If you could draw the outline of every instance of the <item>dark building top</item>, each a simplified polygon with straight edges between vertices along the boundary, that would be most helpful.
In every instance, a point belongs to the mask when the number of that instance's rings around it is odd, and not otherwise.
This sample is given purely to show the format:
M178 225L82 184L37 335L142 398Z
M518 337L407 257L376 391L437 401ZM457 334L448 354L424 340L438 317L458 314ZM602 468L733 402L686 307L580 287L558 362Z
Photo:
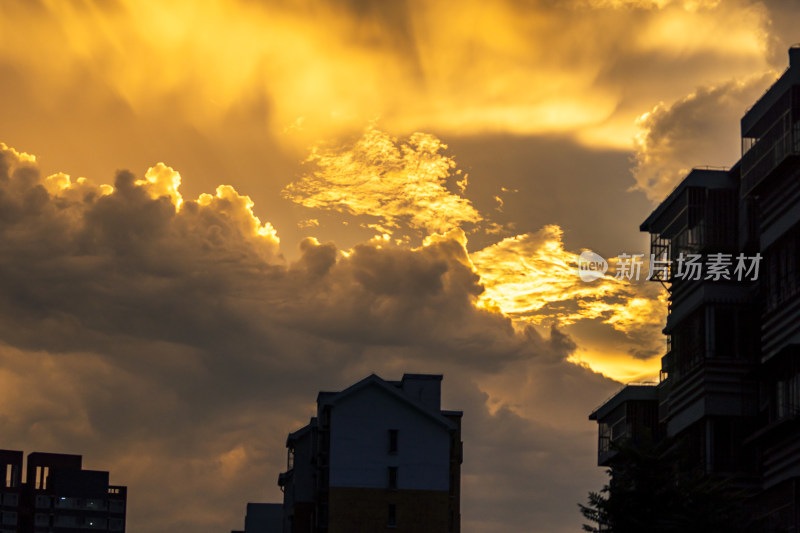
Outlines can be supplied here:
M283 502L257 509L270 525L258 533L337 533L371 533L377 531L393 531L399 533L458 533L460 529L460 476L463 453L461 438L461 411L441 410L441 391L442 375L406 374L399 380L385 380L374 374L340 391L321 391L317 397L317 412L307 425L289 434L286 440L287 453L286 470L278 475L278 484L283 493ZM248 521L257 511L248 503ZM245 533L250 533L251 526L246 524ZM276 525L279 510L281 520Z
M0 450L0 472L5 472L5 479L0 491L0 529L3 533L63 533L90 530L125 532L127 488L123 486L110 485L108 471L82 470L82 457L78 455L35 452L28 455L25 481L21 475L23 468L23 451Z

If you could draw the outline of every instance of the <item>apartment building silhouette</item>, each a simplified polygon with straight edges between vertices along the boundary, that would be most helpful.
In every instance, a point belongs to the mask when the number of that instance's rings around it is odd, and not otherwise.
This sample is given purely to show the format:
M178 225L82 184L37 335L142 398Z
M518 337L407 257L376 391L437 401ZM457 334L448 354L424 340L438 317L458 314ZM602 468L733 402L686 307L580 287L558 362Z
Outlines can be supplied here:
M675 470L719 476L748 496L748 508L763 527L779 531L800 531L800 48L791 48L789 68L741 118L742 157L731 170L694 169L639 227L651 235L651 254L670 266L653 278L669 286L669 314L664 332L668 342L658 386L628 385L589 415L599 424L598 465L614 468L617 452L612 443L626 440L635 443L646 437L664 443L678 458ZM726 261L728 278L704 274L687 276L687 259L692 256L703 264Z
M0 533L71 533L81 531L96 531L125 532L127 488L123 486L109 485L109 472L82 469L82 456L75 455L33 452L27 456L26 480L22 481L23 463L23 451L0 450L0 472L3 482L0 488Z
M342 391L318 393L317 412L307 425L289 434L287 440L287 470L279 475L278 483L285 496L279 521L275 517L275 504L261 504L263 508L248 506L248 515L254 531L257 519L261 533L285 532L372 533L382 531L397 533L460 533L460 474L462 459L461 423L462 412L440 409L442 375L406 374L398 381L387 381L373 374Z

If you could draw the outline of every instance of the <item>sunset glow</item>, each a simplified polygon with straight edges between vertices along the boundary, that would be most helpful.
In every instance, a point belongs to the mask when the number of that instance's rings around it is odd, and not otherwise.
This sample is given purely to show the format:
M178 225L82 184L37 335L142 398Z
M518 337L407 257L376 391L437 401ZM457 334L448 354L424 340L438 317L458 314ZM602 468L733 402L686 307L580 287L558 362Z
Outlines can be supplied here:
M616 278L615 256L651 253L638 225L694 165L731 166L740 155L739 121L747 106L781 73L800 10L781 1L613 0L446 2L185 0L0 2L0 410L0 448L84 453L130 486L129 531L208 533L236 529L246 502L281 498L273 474L286 464L285 434L308 422L309 400L319 390L339 390L374 372L388 379L404 372L443 373L447 404L464 406L465 458L462 481L462 526L464 533L565 532L581 529L576 504L604 478L595 468L596 428L586 420L591 410L626 381L657 381L665 346L666 291L660 283ZM577 259L587 249L607 258L612 268L594 282L580 280Z

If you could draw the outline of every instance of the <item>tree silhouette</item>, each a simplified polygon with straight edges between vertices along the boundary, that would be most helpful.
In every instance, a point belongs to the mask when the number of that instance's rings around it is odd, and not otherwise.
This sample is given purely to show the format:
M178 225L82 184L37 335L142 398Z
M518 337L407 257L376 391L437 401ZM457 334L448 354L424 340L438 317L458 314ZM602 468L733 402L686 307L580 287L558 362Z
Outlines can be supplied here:
M587 505L579 504L581 512L590 523L583 526L584 531L595 533L753 533L761 530L750 519L743 494L731 488L725 480L703 474L677 474L674 452L666 450L664 445L654 445L651 439L641 439L634 444L629 441L616 446L613 468L608 470L610 479L600 492L590 492Z

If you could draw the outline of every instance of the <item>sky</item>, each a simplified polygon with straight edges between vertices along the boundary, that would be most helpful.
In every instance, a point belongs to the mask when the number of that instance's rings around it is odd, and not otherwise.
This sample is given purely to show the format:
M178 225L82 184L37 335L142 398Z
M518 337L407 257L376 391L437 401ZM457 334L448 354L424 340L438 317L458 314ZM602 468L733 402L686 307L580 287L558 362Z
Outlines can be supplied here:
M607 479L596 463L596 428L587 415L626 382L657 380L667 297L659 283L604 277L588 284L577 277L577 255L589 249L613 261L619 254L650 253L639 224L693 166L731 166L740 155L739 118L787 66L787 48L796 41L800 9L790 0L502 0L497 2L276 0L42 1L5 0L0 12L0 448L83 454L85 467L111 471L111 482L129 486L128 529L137 532L218 532L241 528L247 501L280 501L277 476L285 467L285 437L312 417L318 390L340 390L372 373L394 380L406 373L443 373L443 408L463 410L462 528L465 533L563 532L580 530L578 504Z

